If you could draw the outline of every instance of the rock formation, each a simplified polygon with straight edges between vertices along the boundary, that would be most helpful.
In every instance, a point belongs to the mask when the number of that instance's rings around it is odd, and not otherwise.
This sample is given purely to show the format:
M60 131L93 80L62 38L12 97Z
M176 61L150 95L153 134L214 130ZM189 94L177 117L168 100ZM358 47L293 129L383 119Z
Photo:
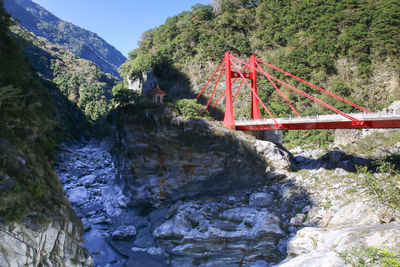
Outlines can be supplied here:
M83 245L76 240L81 240L82 232L82 226L76 217L75 222L69 221L54 221L50 223L32 224L31 225L18 223L8 224L0 223L0 266L17 267L22 266L92 266L93 261L91 256L83 246Z

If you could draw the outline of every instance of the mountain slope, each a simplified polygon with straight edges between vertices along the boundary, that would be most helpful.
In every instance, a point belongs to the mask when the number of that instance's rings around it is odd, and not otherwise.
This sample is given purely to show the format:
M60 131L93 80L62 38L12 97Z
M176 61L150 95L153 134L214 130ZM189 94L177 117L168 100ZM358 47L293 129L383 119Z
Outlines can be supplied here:
M72 102L76 104L85 114L93 120L96 120L110 110L112 94L112 88L118 81L118 79L102 72L97 65L90 61L77 57L70 52L61 47L50 42L44 38L39 37L16 25L12 27L12 32L18 35L23 42L24 50L30 60L33 67L40 73L42 77L50 80L56 84L60 92Z
M36 35L47 39L53 43L57 44L70 51L77 56L86 59L90 60L97 64L104 72L109 73L119 78L118 68L126 59L119 51L101 38L96 34L74 25L72 23L66 22L58 18L44 8L30 0L4 0L6 10L16 19L19 21L22 26L32 32Z

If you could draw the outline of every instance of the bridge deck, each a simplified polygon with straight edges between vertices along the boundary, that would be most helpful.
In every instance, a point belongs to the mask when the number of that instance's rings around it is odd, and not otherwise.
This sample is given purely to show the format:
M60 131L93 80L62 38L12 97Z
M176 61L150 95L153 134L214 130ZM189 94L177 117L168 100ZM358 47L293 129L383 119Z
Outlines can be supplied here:
M272 119L252 120L243 120L235 122L235 129L240 130L273 130L277 129L288 130L317 129L341 129L364 128L400 128L400 109L397 110L385 111L373 113L350 113L349 115L365 123L361 125L356 125L350 120L340 115L333 114L331 115L322 115L302 117L286 118L277 118L275 119L280 126L278 128Z

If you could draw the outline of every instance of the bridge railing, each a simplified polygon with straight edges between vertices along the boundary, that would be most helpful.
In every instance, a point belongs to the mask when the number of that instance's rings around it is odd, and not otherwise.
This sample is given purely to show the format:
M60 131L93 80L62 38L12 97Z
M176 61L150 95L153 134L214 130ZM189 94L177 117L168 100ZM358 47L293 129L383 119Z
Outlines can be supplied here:
M347 121L348 119L340 115L334 114L329 114L325 115L319 115L299 117L275 118L275 120L279 123L286 121L300 122L302 121L306 122L310 120L315 121ZM381 119L387 118L400 117L400 109L389 109L381 111L372 113L350 113L349 115L360 120L367 119L376 119L383 118ZM235 125L247 125L251 124L255 125L260 124L275 124L274 120L267 118L269 119L253 120L237 120Z

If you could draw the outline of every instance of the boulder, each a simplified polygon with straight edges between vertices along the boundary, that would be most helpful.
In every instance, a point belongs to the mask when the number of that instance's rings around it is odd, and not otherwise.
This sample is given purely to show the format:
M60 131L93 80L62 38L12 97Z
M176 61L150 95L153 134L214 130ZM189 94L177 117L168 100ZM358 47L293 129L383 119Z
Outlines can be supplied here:
M272 195L268 193L260 192L262 193L254 193L250 195L249 200L249 205L252 207L264 207L268 206L272 204L274 199L273 195Z
M292 225L297 226L301 226L304 221L306 217L306 215L301 213L297 213L295 217L291 218L290 223Z
M251 255L250 260L262 259L271 261L279 259L280 254L277 244L285 235L280 226L280 219L266 210L260 210L250 207L242 207L230 208L219 203L209 203L204 205L200 205L192 203L185 203L179 209L177 213L173 217L162 224L154 230L153 235L161 245L165 251L171 251L172 261L173 265L180 266L187 266L207 264L207 266L227 266L236 265L243 261L243 255Z
M376 214L376 210L370 206L358 201L355 201L339 209L331 218L328 223L328 227L332 228L334 227L350 225L352 226L363 225L367 225L376 224L380 222L378 215Z
M125 240L131 240L135 237L137 233L136 228L132 225L130 226L123 226L116 229L111 235L114 240L124 241Z
M277 145L273 143L268 141L256 140L255 143L255 148L256 150L264 159L267 162L272 166L278 169L282 169L289 170L291 166L290 158L290 154L277 146Z
M398 237L400 233L400 224L391 223L389 224L367 225L340 227L332 229L307 227L299 230L294 238L288 243L287 250L289 257L280 266L290 267L295 266L344 266L339 253L355 248L359 248L363 246L370 247L378 247L381 249L386 249L394 253L399 253L400 247L400 241Z
M79 206L83 205L86 201L87 202L90 195L88 191L88 189L83 186L79 186L81 187L76 187L68 191L68 199L71 203L76 205Z

